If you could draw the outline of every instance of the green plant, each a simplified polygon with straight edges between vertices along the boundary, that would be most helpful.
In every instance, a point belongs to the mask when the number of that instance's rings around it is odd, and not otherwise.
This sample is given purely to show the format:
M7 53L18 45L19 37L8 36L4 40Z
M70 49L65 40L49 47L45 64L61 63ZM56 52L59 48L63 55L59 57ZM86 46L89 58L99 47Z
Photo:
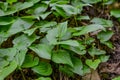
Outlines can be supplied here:
M82 76L89 72L93 69L96 70L99 64L108 60L109 56L106 55L106 51L96 46L100 46L95 42L98 40L100 41L100 44L102 44L109 48L113 49L112 43L109 41L113 34L112 30L109 30L113 25L112 21L101 18L93 18L92 20L87 16L82 16L81 13L83 9L84 6L91 6L91 5L102 1L100 0L92 0L92 2L89 0L82 0L80 1L76 0L72 0L70 4L70 0L59 0L61 1L55 0L28 0L25 2L20 2L16 0L8 0L5 2L0 2L0 56L0 80L4 80L8 75L18 69L22 71L23 68L31 68L35 73L39 75L38 79L35 80L52 80L48 77L52 74L53 70L52 67L50 63L53 62L58 67L54 66L54 67L60 69L58 70L67 74L71 74L72 77L74 73L79 75ZM87 20L91 22L90 24L80 26L77 22L83 20ZM12 46L8 46L8 48L4 48L3 45L5 45L5 41L10 40L8 39L12 37L13 37L11 42ZM70 27L69 23L75 23L75 25ZM116 15L111 10L111 15ZM71 19L74 19L75 22L72 22ZM95 33L94 36L90 34ZM24 74L23 75L23 79L25 79ZM43 77L47 75L47 78ZM96 38L92 37L95 36Z

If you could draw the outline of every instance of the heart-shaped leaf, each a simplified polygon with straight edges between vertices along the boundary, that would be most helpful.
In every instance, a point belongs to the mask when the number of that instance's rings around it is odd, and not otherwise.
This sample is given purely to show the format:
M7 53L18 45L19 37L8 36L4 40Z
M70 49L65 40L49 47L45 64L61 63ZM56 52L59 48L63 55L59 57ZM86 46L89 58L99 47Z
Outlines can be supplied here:
M32 56L34 55L28 54L27 54L25 58L24 63L22 65L23 68L29 68L35 66L39 63L39 58L37 57Z
M88 66L93 69L96 70L96 69L100 63L101 61L99 59L93 60L89 59L85 59L87 60L85 61Z
M44 76L48 76L52 74L52 69L50 64L46 62L40 62L39 65L36 66L32 68L33 71L39 74Z

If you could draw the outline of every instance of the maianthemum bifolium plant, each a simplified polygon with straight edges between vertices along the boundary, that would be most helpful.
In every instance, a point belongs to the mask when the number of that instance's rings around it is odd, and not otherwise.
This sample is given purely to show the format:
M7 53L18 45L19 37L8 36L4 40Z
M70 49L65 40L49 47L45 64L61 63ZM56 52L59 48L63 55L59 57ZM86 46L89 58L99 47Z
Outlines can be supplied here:
M7 0L2 0L4 1L0 1L0 80L4 80L8 75L16 70L18 70L22 71L22 69L26 68L26 69L30 68L32 71L38 75L36 80L53 80L49 77L54 71L53 66L53 64L58 66L54 66L55 68L59 69L59 71L70 76L74 76L74 74L76 74L82 76L86 74L86 73L90 73L92 70L96 70L98 66L101 62L105 62L108 60L109 56L106 55L106 51L104 49L100 48L96 42L97 41L107 47L112 49L113 47L112 43L110 41L111 36L112 38L113 33L114 32L109 29L113 27L113 25L112 21L105 19L97 17L90 18L88 15L81 15L82 11L83 11L83 7L88 6L92 6L92 5L97 3L102 2L102 5L108 5L110 4L114 1L112 0L61 0ZM112 10L111 15L118 18L120 17L120 14L118 14L120 11ZM13 38L10 42L11 46L10 47L8 43L8 47L4 47L1 45L4 45L9 38ZM85 20L89 22L88 24L84 25L79 25L79 23L83 20ZM73 23L75 25L74 26L69 24ZM23 75L23 79L25 80L25 78Z

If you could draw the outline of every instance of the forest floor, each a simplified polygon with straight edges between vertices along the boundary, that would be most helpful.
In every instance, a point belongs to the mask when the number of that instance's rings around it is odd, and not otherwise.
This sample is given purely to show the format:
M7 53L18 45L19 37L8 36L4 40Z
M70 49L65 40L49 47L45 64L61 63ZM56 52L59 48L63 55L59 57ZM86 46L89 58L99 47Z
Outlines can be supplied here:
M51 76L53 79L54 80L90 80L88 79L95 80L112 80L112 78L113 78L120 75L120 24L115 18L111 17L110 18L109 10L110 12L110 8L109 6L104 8L104 9L100 7L101 8L96 7L99 5L94 5L94 7L84 7L84 9L82 15L89 15L91 17L97 17L99 16L100 18L109 19L113 21L114 26L112 28L113 32L114 30L114 34L111 39L111 40L114 46L114 49L113 50L105 48L107 52L107 55L110 55L110 57L108 61L100 64L97 70L92 72L91 73L86 75L82 77L76 75L76 77L74 78L69 78L64 75L61 73L56 71L56 73ZM37 76L29 69L23 69L22 71L24 72L17 71L13 73L5 79L8 80L22 80L24 79L20 79L24 76L20 73L24 73L25 78L28 80L33 80L30 78L34 78ZM87 22L86 21L82 21L79 23L87 24Z

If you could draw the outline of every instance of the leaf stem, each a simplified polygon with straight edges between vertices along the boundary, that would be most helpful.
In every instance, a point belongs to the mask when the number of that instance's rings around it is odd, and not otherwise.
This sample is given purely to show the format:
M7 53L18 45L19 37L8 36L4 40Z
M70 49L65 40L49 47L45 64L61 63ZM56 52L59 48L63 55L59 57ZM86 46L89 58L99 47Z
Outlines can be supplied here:
M23 80L27 80L26 79L22 70L20 70L21 74L22 74Z

